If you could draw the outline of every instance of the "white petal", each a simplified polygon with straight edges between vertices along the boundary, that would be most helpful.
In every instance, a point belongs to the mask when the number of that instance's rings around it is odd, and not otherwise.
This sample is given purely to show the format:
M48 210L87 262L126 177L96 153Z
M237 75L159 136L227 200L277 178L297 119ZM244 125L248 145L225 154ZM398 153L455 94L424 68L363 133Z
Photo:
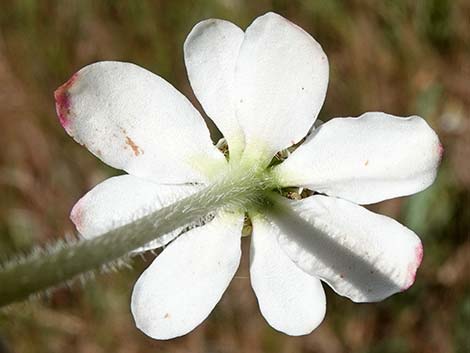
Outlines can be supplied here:
M290 335L304 335L313 331L323 320L326 309L326 300L324 291L319 279L300 270L281 249L278 243L279 229L266 220L259 217L252 217L253 225L253 232L251 244L251 260L250 269L251 283L259 302L260 309L264 317L273 328Z
M139 278L134 287L132 295L131 308L137 327L150 337L157 339L169 339L183 335L194 329L208 316L222 296L238 267L241 255L240 242L243 223L243 215L228 215L216 217L212 222L183 234L168 246L154 261Z
M281 247L294 262L303 270L324 280L338 293L356 302L366 302L379 301L397 292L405 290L413 284L417 269L421 263L423 251L420 240L412 231L390 218L373 213L362 207L344 200L318 195L299 201L292 201L278 197L280 205L272 215L273 221L279 228L281 232L279 239Z
M184 50L185 61L190 82L195 94L208 115L222 132L228 143L231 158L239 156L244 148L244 137L235 114L233 84L236 64L241 44L244 38L244 32L237 26L227 21L211 19L198 23L192 30L185 41Z
M226 164L223 156L211 142L208 130L201 116L191 103L170 84L158 76L134 64L118 62L99 62L83 68L55 92L57 113L66 131L78 142L84 145L94 154L110 166L124 170L133 175L152 179L160 183L204 182Z
M416 193L430 186L436 177L437 169L442 153L442 147L436 134L422 118L416 116L405 118L397 117L382 113L367 113L358 118L336 118L322 125L285 161L273 170L282 185L306 187L322 193L343 198L361 204L369 204L387 199Z
M327 58L320 45L307 33L299 27L273 12L257 18L246 30L245 39L241 47L237 67L235 83L237 92L237 116L245 134L246 144L246 151L248 158L258 158L268 162L275 153L301 140L307 133L313 124L324 101L328 80L328 63Z
M189 185L161 185L128 175L123 175L110 178L97 185L80 199L72 209L70 217L80 234L86 238L92 238L103 234L113 229L131 222L159 209L169 205L192 194L201 189L201 186ZM181 232L181 228L160 237L138 251L141 251L165 245Z

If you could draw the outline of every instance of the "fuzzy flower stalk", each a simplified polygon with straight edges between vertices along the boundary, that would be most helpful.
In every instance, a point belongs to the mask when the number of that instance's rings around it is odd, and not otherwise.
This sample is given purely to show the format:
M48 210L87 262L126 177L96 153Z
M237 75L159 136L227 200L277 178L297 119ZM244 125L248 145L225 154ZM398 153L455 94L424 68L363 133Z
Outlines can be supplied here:
M131 310L138 328L154 339L169 339L189 333L208 316L222 296L239 266L242 228L247 217L251 220L250 278L262 315L273 328L290 335L305 335L315 329L325 317L326 301L322 282L354 302L376 302L409 288L413 283L423 255L423 247L416 234L391 218L373 213L362 206L418 192L433 184L442 153L442 147L435 132L418 116L400 117L378 112L368 112L358 117L333 118L322 125L315 121L326 96L329 71L328 60L320 45L305 31L277 14L268 13L256 19L245 31L230 22L212 19L200 22L192 30L184 43L184 57L191 86L205 112L223 134L229 151L224 155L212 142L203 118L188 100L164 79L134 64L119 62L98 62L82 69L56 91L57 114L67 133L105 163L127 173L105 180L87 193L72 209L71 218L89 249L119 248L106 260L113 260L130 252L135 253L166 246L162 252L136 281L131 300Z

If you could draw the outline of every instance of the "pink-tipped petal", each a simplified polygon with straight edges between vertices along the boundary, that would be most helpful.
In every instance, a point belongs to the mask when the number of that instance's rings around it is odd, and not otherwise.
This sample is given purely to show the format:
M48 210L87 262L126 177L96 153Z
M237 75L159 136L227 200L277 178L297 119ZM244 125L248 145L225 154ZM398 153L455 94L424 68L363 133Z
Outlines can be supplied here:
M437 135L423 118L416 116L404 118L378 112L364 113L360 118L334 118L316 129L298 149L285 161L275 168L274 172L283 186L302 186L331 196L340 197L359 204L369 204L396 197L409 195L425 189L431 185L435 179L443 150Z
M420 243L416 246L415 250L415 254L414 261L411 262L408 268L408 279L406 283L402 288L402 292L410 288L414 283L416 279L416 277L417 271L420 266L422 262L424 253L422 243Z
M84 210L83 206L84 206L86 198L83 197L75 203L70 213L70 219L74 224L78 231L79 230L83 228L86 228L84 220L86 209Z
M279 243L288 256L305 272L317 276L326 282L339 294L347 297L356 302L370 302L379 301L410 286L413 281L422 257L422 249L421 242L414 232L388 217L371 212L364 208L344 200L319 195L315 195L300 201L292 201L278 197L278 209L274 209L270 216L274 223L280 230Z
M77 73L75 73L70 79L58 88L56 90L54 93L56 112L60 122L64 129L68 130L69 128L70 122L68 117L70 113L71 105L71 100L69 90L73 85L77 79Z
M67 133L107 164L113 167L124 170L129 174L163 183L174 184L199 182L204 183L226 167L225 158L212 143L205 123L199 113L183 95L167 82L158 76L134 64L118 62L99 62L83 68L55 92L58 116Z
M184 198L200 190L200 186L194 185L161 185L129 175L123 175L110 178L100 183L83 196L75 205L71 211L70 218L81 235L87 239L100 236L111 230L124 225ZM166 244L181 232L181 228L159 238L138 251L153 249Z
M442 143L439 142L438 148L439 160L442 160L445 150L442 144Z

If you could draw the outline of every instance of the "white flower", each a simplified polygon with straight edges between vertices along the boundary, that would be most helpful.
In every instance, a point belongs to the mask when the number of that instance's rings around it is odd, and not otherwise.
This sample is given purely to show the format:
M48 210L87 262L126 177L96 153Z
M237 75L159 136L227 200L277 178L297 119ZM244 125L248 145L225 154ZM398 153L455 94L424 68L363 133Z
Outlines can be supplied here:
M320 45L305 31L278 15L269 13L256 19L244 32L232 23L221 20L207 20L196 25L187 38L184 48L185 60L192 88L207 114L217 125L228 142L229 163L212 143L202 117L188 100L163 79L133 64L116 62L98 62L82 69L56 91L57 112L66 131L105 163L128 173L102 182L82 198L72 210L71 217L79 232L86 237L96 236L185 197L238 167L254 166L284 187L304 187L318 193L296 202L271 191L270 197L280 206L263 210L246 210L253 224L250 275L262 314L274 329L293 335L307 334L319 325L325 315L325 297L320 278L339 294L357 302L379 301L412 285L422 257L422 244L414 233L390 218L373 213L360 206L418 192L429 186L434 180L442 148L436 135L421 117L401 118L378 112L366 113L358 118L335 118L319 127L281 164L269 166L276 153L302 140L313 124L324 101L328 79L328 61ZM134 287L131 307L137 326L150 337L167 339L186 334L202 322L218 302L238 268L244 211L218 213L213 221L188 231L171 242L141 276ZM178 230L156 241L153 247L167 244L177 236Z

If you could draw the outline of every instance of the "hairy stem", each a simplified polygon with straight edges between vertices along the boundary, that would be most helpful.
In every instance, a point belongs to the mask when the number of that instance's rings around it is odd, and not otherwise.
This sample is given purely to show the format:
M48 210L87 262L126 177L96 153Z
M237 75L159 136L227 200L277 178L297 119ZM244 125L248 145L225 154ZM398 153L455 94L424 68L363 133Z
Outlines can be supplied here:
M126 255L130 252L169 232L197 221L211 213L221 209L233 209L244 210L262 201L263 191L271 187L269 180L262 175L253 171L232 173L199 192L169 206L156 211L134 222L115 229L93 239L79 241L75 244L61 248L57 247L42 256L34 256L28 257L16 263L7 265L0 272L0 307L13 302L23 300L35 293L63 283L77 276L99 268L116 260Z

